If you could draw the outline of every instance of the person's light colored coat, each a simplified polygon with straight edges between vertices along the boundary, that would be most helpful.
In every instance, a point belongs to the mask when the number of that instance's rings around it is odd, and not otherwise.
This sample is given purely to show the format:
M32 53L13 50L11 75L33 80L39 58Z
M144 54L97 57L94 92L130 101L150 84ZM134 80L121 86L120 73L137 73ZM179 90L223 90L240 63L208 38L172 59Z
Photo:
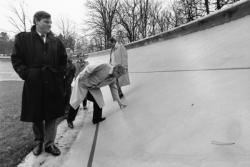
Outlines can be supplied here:
M119 64L123 66L127 71L125 74L118 78L119 84L121 86L126 86L130 84L130 82L128 72L128 56L126 48L120 43L117 42L115 45L115 47L111 50L110 57L110 64L114 66Z
M113 69L113 66L109 64L103 64L99 65L89 65L81 72L79 74L75 80L72 84L72 92L70 100L70 105L75 109L78 107L86 96L88 91L89 91L96 101L99 107L102 108L104 105L104 101L102 93L100 89L102 87L109 85L112 96L114 101L118 101L119 99L118 92L116 84L116 78L110 75Z

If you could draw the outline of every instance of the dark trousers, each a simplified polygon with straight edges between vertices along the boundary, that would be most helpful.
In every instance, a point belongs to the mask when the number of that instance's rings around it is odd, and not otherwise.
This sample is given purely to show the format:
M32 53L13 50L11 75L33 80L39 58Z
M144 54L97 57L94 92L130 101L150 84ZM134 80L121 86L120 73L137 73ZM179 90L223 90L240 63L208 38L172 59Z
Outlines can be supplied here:
M118 78L116 80L116 84L119 96L122 96L123 94L123 93L120 86Z
M67 119L69 122L73 122L75 119L79 109L79 107L76 109L72 108L69 104L69 110L68 114ZM85 98L82 103L84 107L85 106L87 105L87 98Z
M33 132L35 137L35 141L39 142L43 142L45 145L45 147L47 147L54 144L55 139L57 130L56 119L51 120L38 122L33 122L32 128L33 126Z
M102 118L102 108L100 108L94 98L91 94L92 93L88 92L86 98L83 100L86 100L85 105L87 101L88 100L93 102L93 120L100 120L98 119ZM70 106L69 113L67 119L69 122L73 122L74 121L76 116L79 109L79 107L76 109L75 109Z
M65 113L68 114L70 107L70 103L69 105L71 93L71 87L67 87L65 91L65 102L66 108L65 109Z
M87 105L87 98L85 98L82 103L83 107L86 107Z

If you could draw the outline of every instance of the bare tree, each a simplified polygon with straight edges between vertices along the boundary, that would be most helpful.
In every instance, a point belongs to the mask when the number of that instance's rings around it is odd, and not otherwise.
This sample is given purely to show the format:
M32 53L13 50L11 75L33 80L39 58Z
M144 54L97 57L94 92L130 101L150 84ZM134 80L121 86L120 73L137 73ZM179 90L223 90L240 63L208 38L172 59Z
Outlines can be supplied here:
M12 6L11 6L10 10L12 14L12 16L9 16L9 21L13 26L16 30L18 32L24 32L22 31L26 32L28 28L26 28L32 24L31 18L30 20L27 14L26 5L24 2L20 2L18 7Z
M127 36L130 42L137 40L141 38L145 38L146 36L150 36L169 29L171 26L171 21L170 17L172 16L170 12L162 7L162 2L160 1L156 1L136 0L125 0L119 4L117 14L118 12L118 24L122 25L125 30L126 30L127 34Z
M222 7L226 5L235 3L236 2L240 0L216 0L216 2L214 2L216 5L216 10L218 10L222 8Z
M171 12L166 9L163 9L160 13L158 18L157 19L157 24L158 22L160 32L166 31L170 29L172 26L171 20L172 16Z
M86 4L87 4L87 6L90 11L89 18L87 21L88 24L90 28L91 29L99 32L96 34L104 34L105 48L108 48L107 40L110 38L112 34L112 30L113 30L115 26L115 22L114 21L117 9L118 1L119 0L88 0Z
M200 17L205 15L205 10L204 5L201 0L175 0L172 6L174 12L175 18L175 25L178 26L194 20Z
M177 0L175 0L171 2L170 6L172 14L171 21L171 22L173 25L173 27L177 27L185 23L186 22L183 15L183 11L181 10L180 9L179 1Z
M75 46L74 50L77 52L82 52L87 53L88 51L88 45L89 43L87 35L82 35L80 36L76 39Z
M86 49L87 48L86 50L89 52L101 51L101 50L105 49L104 38L104 36L102 35L96 34L92 34L88 36L89 41L88 41L87 45Z
M60 35L58 36L62 41L64 43L65 47L70 48L73 50L74 48L77 36L76 30L74 22L67 18L63 17L61 17L58 21L57 26L60 31Z
M103 31L95 30L97 31L94 31L91 35L92 44L94 44L96 52L97 51L101 51L99 50L107 49L107 46L105 44L105 35Z
M59 19L57 23L57 26L60 31L61 34L66 37L71 35L75 36L76 34L76 26L74 22L68 18L64 17L63 17L59 18Z
M1 32L0 35L0 54L9 55L11 54L14 42L13 40L10 40L9 35L5 32Z
M203 12L204 14L203 10L204 10L202 5L201 4L201 0L185 0L183 1L179 1L180 5L180 7L181 7L183 11L183 15L185 18L187 22L193 21L194 20L204 15Z
M209 0L205 0L204 5L205 5L206 13L209 14L210 12L210 5Z
M165 8L163 6L158 0L98 0L88 0L87 5L90 11L89 18L87 22L90 28L91 32L91 44L92 50L98 50L104 48L108 48L107 43L107 39L111 38L111 34L122 29L124 35L130 42L135 41L142 38L162 32L181 25L194 20L216 10L216 9L228 4L233 3L240 0L170 0L170 6Z
M0 41L8 41L9 39L9 37L7 33L5 32L1 32L0 35Z
M126 31L126 35L129 41L132 42L138 39L139 37L138 31L139 21L139 0L124 0L123 2L119 4L117 11L118 17L117 22L118 20L118 24L121 24Z
M149 36L154 35L160 32L160 30L159 21L161 20L160 16L161 17L162 6L162 2L161 1L157 1L155 2L151 2L149 6L149 12L150 10L149 17L149 30L148 34Z
M220 0L216 0L216 9L218 10L222 8L222 1Z
M149 18L148 20L149 16L149 0L139 0L140 14L139 12L140 19L139 30L142 36L142 38L145 38L147 35L148 22Z

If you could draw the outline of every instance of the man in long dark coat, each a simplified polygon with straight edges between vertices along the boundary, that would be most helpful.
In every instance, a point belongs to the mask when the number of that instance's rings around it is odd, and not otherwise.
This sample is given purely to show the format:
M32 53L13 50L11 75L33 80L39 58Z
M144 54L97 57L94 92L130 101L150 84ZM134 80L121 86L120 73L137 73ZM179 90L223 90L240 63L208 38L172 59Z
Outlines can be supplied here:
M54 155L60 155L60 150L55 146L54 142L57 130L56 119L64 115L65 108L64 97L64 78L67 60L67 56L65 48L60 40L54 36L50 30L51 28L51 16L46 12L40 11L35 13L33 21L34 25L31 29L31 32L22 32L16 35L13 52L11 58L14 69L24 81L22 100L21 121L29 122L33 122L33 131L37 145L33 150L34 155L38 155L42 152L44 143L45 151Z

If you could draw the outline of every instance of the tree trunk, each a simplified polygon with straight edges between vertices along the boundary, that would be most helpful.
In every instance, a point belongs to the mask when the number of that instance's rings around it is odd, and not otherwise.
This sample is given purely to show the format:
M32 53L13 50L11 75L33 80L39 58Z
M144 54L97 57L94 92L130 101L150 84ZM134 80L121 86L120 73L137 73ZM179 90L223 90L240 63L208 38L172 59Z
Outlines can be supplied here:
M220 0L217 0L216 3L216 8L217 10L221 9L222 6L221 5Z
M205 0L205 6L207 15L208 14L210 13L209 6L209 0Z

